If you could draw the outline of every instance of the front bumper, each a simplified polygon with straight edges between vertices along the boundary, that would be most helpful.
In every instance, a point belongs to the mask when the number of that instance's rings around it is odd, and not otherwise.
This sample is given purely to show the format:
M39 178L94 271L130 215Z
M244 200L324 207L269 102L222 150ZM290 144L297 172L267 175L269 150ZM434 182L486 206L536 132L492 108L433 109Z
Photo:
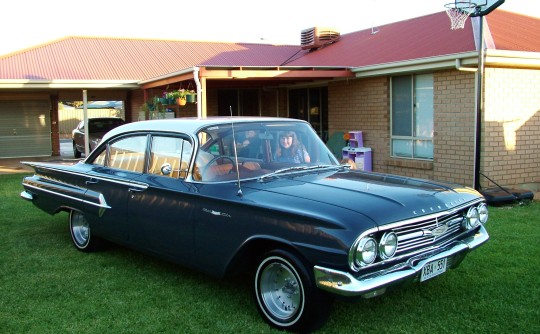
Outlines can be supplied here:
M489 236L485 228L481 225L476 234L466 239L454 242L452 245L438 252L432 253L428 256L421 254L413 257L406 262L381 271L369 274L365 276L355 277L350 273L317 266L314 267L315 280L318 287L329 292L347 297L362 296L367 298L376 296L385 292L388 287L412 281L418 277L423 267L428 263L445 258L453 259L451 268L456 268L467 253L488 241Z

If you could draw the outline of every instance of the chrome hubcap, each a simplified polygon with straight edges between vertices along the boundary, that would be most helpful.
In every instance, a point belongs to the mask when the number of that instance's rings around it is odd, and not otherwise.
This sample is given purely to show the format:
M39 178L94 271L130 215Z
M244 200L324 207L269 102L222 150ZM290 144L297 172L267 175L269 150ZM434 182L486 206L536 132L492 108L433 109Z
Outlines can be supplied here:
M286 320L293 317L298 311L301 303L302 295L298 280L294 273L286 266L280 263L272 263L265 268L261 273L260 286L261 297L268 310L272 316L281 320Z
M78 213L72 213L71 221L71 225L72 233L74 240L79 246L84 247L88 243L89 239L89 225L84 216Z

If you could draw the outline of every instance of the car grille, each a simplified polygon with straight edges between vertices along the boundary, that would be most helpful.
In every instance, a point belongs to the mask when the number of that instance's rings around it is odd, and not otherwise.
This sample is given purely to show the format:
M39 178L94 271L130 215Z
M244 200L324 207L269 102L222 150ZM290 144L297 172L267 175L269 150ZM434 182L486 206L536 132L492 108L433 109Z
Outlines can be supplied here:
M462 223L465 217L461 211L447 216L435 217L422 221L417 221L392 228L398 237L398 248L395 255L397 257L408 254L416 253L420 250L424 250L433 246L441 247L454 240L464 231Z

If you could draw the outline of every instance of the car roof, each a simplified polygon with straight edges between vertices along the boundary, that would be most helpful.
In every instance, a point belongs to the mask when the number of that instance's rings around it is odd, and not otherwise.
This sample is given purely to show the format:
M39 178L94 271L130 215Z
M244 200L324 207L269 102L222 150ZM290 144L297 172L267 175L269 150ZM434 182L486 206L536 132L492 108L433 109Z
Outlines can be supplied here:
M88 118L88 122L103 121L111 121L109 120L123 121L125 122L122 118L118 117L114 117L110 116L112 117L92 117ZM78 123L84 123L84 120L82 120Z
M233 124L256 122L298 122L305 123L305 121L287 118L269 117L208 117L204 118L181 118L157 120L140 121L126 124L116 128L110 131L104 136L103 141L105 141L120 134L132 132L146 131L180 132L195 135L201 128L213 125Z

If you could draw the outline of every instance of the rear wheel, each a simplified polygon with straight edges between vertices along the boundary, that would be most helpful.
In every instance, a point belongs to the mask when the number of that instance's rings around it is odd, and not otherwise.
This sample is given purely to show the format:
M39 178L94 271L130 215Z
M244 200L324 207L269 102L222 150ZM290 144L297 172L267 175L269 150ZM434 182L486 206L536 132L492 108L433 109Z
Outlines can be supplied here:
M73 142L73 149L74 157L76 158L80 158L82 153L78 151L77 147L76 146L75 142Z
M102 249L103 245L103 241L99 238L92 235L90 226L88 222L82 213L75 211L71 211L69 219L70 223L70 232L73 244L79 250L85 252L89 252L96 251Z
M258 264L254 278L254 291L258 309L265 321L276 328L294 331L312 331L323 325L329 314L333 300L315 286L314 281L304 265L295 255L286 251L274 250L264 255Z

